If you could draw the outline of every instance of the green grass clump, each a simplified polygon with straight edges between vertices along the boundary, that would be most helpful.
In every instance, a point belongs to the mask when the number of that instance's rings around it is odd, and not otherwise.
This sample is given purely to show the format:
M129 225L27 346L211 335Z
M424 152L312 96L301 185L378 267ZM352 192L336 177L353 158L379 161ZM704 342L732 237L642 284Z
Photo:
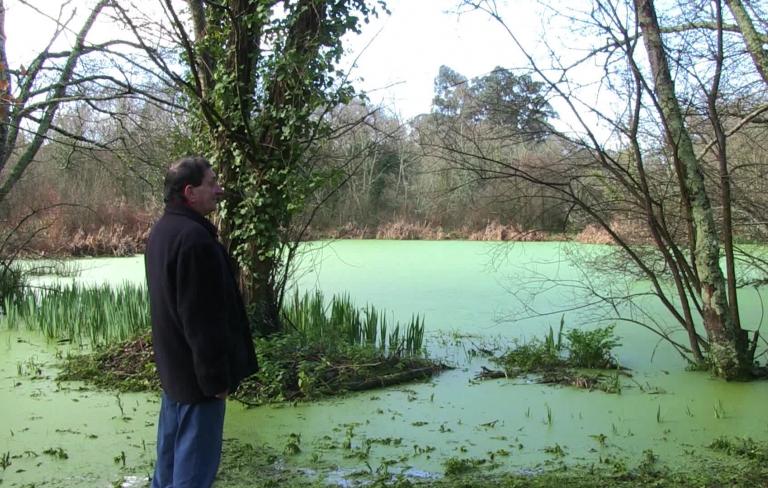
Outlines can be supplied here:
M27 291L22 298L14 300L6 297L3 306L5 313L2 320L5 326L12 329L22 327L32 330L39 330L49 339L66 340L98 346L127 340L149 329L150 325L148 295L145 287L128 283L114 288L106 285L98 287L87 287L76 284L56 284L40 289Z
M386 314L369 305L358 309L347 295L335 296L326 304L323 294L318 291L301 295L296 290L289 301L283 306L282 313L287 327L291 327L301 334L308 343L323 343L328 349L340 345L358 345L371 347L390 355L416 356L422 353L424 337L424 319L418 316L413 316L409 323L402 325L396 322L393 326L387 321Z
M615 326L610 326L586 331L578 329L569 329L565 335L569 354L567 361L572 367L581 368L607 369L616 367L616 362L612 355L612 350L621 345L614 333Z
M557 333L550 327L548 334L542 339L536 338L524 343L519 342L499 356L491 358L492 362L502 367L504 371L494 371L486 368L475 377L485 379L503 377L512 378L524 375L535 375L540 383L567 385L579 388L620 394L622 389L619 375L624 373L611 353L614 348L620 345L618 338L614 334L614 325L587 331L572 329L564 333L564 320L561 320L560 327ZM586 369L614 369L614 375L597 374L582 371Z
M543 339L535 338L525 343L518 343L500 356L491 360L503 367L507 376L514 377L522 374L541 373L571 368L594 369L617 369L617 363L612 354L612 350L621 344L615 335L613 325L588 331L573 329L563 333L564 323L562 319L557 335L550 326L549 332Z
M396 384L428 377L445 367L423 357L424 321L418 317L402 329L399 324L388 331L384 315L371 306L356 309L347 296L333 298L327 308L320 293L295 297L283 310L286 320L287 332L254 340L261 371L244 381L234 397L248 404L259 404L290 400L309 399ZM117 331L102 337L103 332L96 334L94 353L69 358L65 361L60 379L89 381L100 387L129 391L151 390L158 387L152 356L151 340L145 328L139 328L132 338L116 341ZM62 310L71 312L78 300L60 301L55 302ZM138 306L128 299L114 306ZM31 317L26 310L13 317ZM42 301L52 308L49 296ZM101 332L107 325L100 322ZM74 333L66 329L58 333ZM53 337L55 329L49 328ZM30 310L35 302L30 302Z

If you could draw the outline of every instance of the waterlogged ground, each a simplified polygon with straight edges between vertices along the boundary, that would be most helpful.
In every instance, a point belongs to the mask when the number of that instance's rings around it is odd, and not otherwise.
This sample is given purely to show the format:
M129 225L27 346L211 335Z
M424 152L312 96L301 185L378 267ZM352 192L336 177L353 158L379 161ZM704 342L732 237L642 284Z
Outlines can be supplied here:
M522 303L509 294L547 285L539 280L543 276L581 280L564 258L575 250L554 243L505 245L467 242L418 242L346 241L315 248L298 281L300 289L320 288L328 294L345 291L360 305L368 302L392 311L392 319L405 320L413 313L426 315L430 354L457 366L430 381L307 404L247 408L230 401L225 431L224 486L254 486L252 469L279 486L286 480L304 477L346 485L359 478L387 471L417 478L441 477L448 458L472 459L498 465L497 470L531 473L562 464L594 464L616 469L641 463L650 449L662 464L693 467L712 452L706 446L719 436L749 436L756 440L768 440L764 409L768 401L768 382L726 384L701 373L689 373L669 346L659 345L651 334L639 329L619 325L621 364L632 369L632 378L621 377L621 395L500 380L476 382L472 379L484 363L472 351L501 347L513 337L529 337L559 326L560 314L509 324L498 319L526 313ZM3 486L111 486L117 481L139 486L152 467L157 395L124 395L80 389L81 385L54 382L56 358L72 346L46 343L38 334L4 331L0 333L0 454L11 463L0 473ZM94 283L143 280L142 258L80 261L83 272L78 279ZM578 303L577 289L556 287L526 304L544 312ZM595 307L566 313L566 326L592 324L603 315ZM745 322L759 320L760 308L755 295L744 294L742 304L748 312ZM599 248L580 246L578 250L599 252ZM653 308L656 319L664 320L661 311Z
M58 354L65 354L70 347L47 343L39 334L0 330L0 455L5 461L0 476L3 486L111 486L109 481L118 479L123 466L134 468L152 461L153 416L158 407L157 401L149 395L115 394L90 391L75 383L58 384L54 381Z

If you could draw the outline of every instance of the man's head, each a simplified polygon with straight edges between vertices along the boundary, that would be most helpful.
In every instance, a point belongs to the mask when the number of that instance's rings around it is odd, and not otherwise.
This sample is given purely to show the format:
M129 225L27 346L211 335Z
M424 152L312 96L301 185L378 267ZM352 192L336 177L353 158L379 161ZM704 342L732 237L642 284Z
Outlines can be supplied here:
M202 215L206 215L215 210L217 203L224 193L216 180L216 176L211 169L210 163L202 157L188 157L179 160L170 167L166 174L164 184L164 199L166 203L183 203Z

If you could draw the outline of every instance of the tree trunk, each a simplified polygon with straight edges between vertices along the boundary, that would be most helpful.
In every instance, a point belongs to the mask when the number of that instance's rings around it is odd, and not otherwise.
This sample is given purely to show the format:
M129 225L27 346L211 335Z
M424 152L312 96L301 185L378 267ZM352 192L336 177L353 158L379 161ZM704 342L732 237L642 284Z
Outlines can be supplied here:
M0 187L0 202L4 201L15 184L19 181L29 165L34 161L38 151L44 144L62 99L66 94L80 58L84 51L86 38L101 11L107 4L109 0L100 0L93 8L75 38L74 45L59 73L56 81L47 92L46 103L37 128L30 142L21 151L17 161L12 166L6 166L16 137L9 137L9 123L17 126L10 131L18 133L19 128L23 123L22 117L12 121L20 111L19 105L30 101L33 96L29 91L32 87L30 81L35 77L31 72L26 75L31 79L19 85L27 85L20 96L20 100L12 100L10 90L10 80L6 83L0 82L0 88L4 85L7 93L0 89L0 104L4 108L0 113L2 120L2 134L0 156L0 171L3 175ZM2 31L2 58L0 68L4 76L8 76L5 55L5 33ZM30 67L30 72L40 70L48 54L46 50L39 55L33 63L37 67ZM3 23L5 15L4 3L0 3L0 7ZM12 102L18 106L8 114L8 109Z
M0 161L5 161L7 152L11 151L7 146L8 130L10 118L10 106L12 102L11 94L12 94L11 80L8 71L8 66L6 52L6 39L4 27L5 21L5 12L4 0L0 0Z
M765 42L755 28L753 23L746 9L741 0L726 0L726 3L735 19L744 39L748 51L754 63L764 82L768 83L768 56L764 48Z
M695 245L693 258L700 281L699 293L701 297L703 324L710 342L710 356L715 374L726 379L734 379L747 376L751 370L752 365L746 332L737 327L729 312L725 282L720 265L720 244L709 197L706 191L702 169L694 153L692 142L684 122L667 61L654 6L652 0L634 0L635 8L653 75L653 86L666 132L667 141L682 172L683 194L687 194L695 232Z

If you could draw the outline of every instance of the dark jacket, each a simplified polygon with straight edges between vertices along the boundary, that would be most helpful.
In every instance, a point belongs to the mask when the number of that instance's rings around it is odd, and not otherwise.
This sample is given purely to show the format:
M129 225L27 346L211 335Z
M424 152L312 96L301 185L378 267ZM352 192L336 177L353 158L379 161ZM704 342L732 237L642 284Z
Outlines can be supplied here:
M241 380L258 369L247 317L237 284L233 265L224 247L218 242L216 228L204 217L185 205L168 205L163 215L151 230L146 248L145 259L152 323L152 335L155 360L163 389L170 398L181 403L196 403L226 391L233 391Z

